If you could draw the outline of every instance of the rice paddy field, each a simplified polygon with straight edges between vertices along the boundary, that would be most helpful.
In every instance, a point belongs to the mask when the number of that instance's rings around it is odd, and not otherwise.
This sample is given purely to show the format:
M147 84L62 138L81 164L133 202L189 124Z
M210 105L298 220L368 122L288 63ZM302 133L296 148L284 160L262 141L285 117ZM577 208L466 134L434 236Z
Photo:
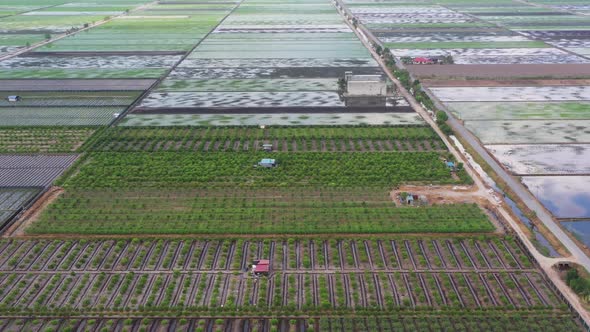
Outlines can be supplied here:
M339 95L337 82L347 70L357 74L382 74L376 62L330 3L318 1L285 3L248 0L242 2L184 59L170 73L135 109L122 123L127 126L142 123L153 125L174 125L170 118L182 119L189 117L192 124L200 118L219 117L217 113L223 113L227 123L263 124L267 123L312 124L314 121L301 121L311 116L304 114L297 120L286 114L277 116L273 113L289 113L289 109L297 108L302 113L315 113L310 117L332 119L334 124L355 123L386 123L401 118L413 122L415 118L393 113L382 116L371 114L360 115L348 113L346 101ZM236 122L231 114L237 111L249 113ZM176 113L184 113L190 110L199 114L190 116ZM355 121L346 120L358 116L368 120ZM162 121L153 122L158 112ZM321 119L322 124L330 123ZM280 117L287 121L277 121ZM393 103L387 102L383 107Z
M589 23L586 17L575 15L556 15L565 13L512 1L459 1L450 0L442 2L426 1L411 5L406 2L390 1L376 3L371 1L345 1L346 7L357 20L397 57L425 57L450 56L456 64L482 65L487 64L539 64L588 63L588 59L563 49L558 45L554 47L544 39L523 33L524 27L529 25L534 26L531 30L537 29L537 22L541 25L551 22L575 29L576 24L584 26Z

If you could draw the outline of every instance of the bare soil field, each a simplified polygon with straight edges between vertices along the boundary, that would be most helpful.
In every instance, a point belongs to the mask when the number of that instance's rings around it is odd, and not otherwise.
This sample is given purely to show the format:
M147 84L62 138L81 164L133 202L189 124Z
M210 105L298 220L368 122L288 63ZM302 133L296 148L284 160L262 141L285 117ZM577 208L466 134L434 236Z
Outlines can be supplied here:
M586 78L590 77L590 64L495 64L491 65L407 65L407 69L419 78L437 77L438 79L445 78L525 78L543 78L547 77L560 78Z

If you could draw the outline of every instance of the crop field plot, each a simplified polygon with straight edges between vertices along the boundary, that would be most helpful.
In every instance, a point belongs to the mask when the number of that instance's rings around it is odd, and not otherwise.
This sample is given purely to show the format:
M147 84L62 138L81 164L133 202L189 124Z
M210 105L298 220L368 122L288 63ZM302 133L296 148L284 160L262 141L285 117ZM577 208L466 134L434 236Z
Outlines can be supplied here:
M459 118L466 121L473 120L518 120L537 119L541 120L546 119L590 119L590 102L586 101L578 102L450 102L445 105Z
M69 154L67 155L0 155L0 187L44 187L49 185L76 160L77 155Z
M558 218L590 218L590 193L588 190L590 183L590 177L586 176L526 176L521 179L529 189L544 205L549 210Z
M230 114L226 113L220 114L149 114L133 113L128 115L120 122L119 126L136 127L146 126L150 127L183 126L258 126L262 125L269 126L317 126L368 125L424 125L424 120L416 113L385 113L281 113L267 114L263 113L255 114Z
M350 71L359 75L382 75L381 68L331 3L321 0L168 1L104 0L83 3L60 0L8 0L0 6L0 32L0 54L110 16L115 18L0 63L0 223L20 218L0 242L0 331L429 331L463 331L580 330L574 314L518 238L513 238L491 210L473 203L400 202L396 194L400 185L468 186L473 182L460 164L452 173L444 162L454 159L441 139L403 99L388 98L380 107L356 107L341 98L338 80ZM503 1L496 12L483 0L473 4L450 0L439 6L427 1L412 3L397 0L383 3L349 2L355 16L396 52L419 52L419 56L452 54L456 63L583 63L586 59L552 47L542 39L529 38L485 21L513 27L518 23L505 13L516 8L528 27L551 15L537 14L532 6ZM585 146L571 143L558 154L511 146L512 131L523 131L526 139L539 143L539 135L584 141L586 106L590 93L582 86L506 88L432 88L442 101L453 104L468 123L490 129L497 121L508 162L552 172L542 155L585 155ZM254 276L250 267L258 258L271 261L269 276ZM586 174L582 162L559 166L572 174ZM582 20L566 17L563 25L581 25ZM3 99L11 94L22 97L17 103ZM126 117L114 126L95 128L113 123L124 112ZM584 48L586 44L572 42L568 47ZM264 159L276 160L270 168ZM525 92L531 99L518 98Z
M455 24L470 23L475 22L473 18L440 6L369 6L365 7L360 4L352 4L350 7L351 12L363 23L370 28L379 27L383 24L390 26L406 26L425 24L430 24L434 25L441 24Z
M177 128L144 128L122 127L113 128L106 131L94 143L92 149L96 151L112 152L139 151L196 151L208 152L229 151L259 152L263 150L263 144L272 144L275 151L290 152L314 152L389 151L445 151L444 145L434 131L427 127L418 126L406 127L318 127L301 128L234 128L230 127L206 128L185 127Z
M118 317L99 319L49 319L45 318L25 319L0 319L0 325L6 331L37 330L52 331L56 329L88 331L104 329L117 329L121 331L173 331L213 331L218 332L236 330L243 331L291 331L295 329L303 329L311 331L327 331L331 332L350 331L406 331L410 332L419 331L454 331L485 330L521 331L531 328L537 331L549 330L566 332L579 329L578 325L566 314L556 313L531 314L511 313L493 314L486 313L486 315L471 315L467 317L452 315L420 315L420 317L392 316L375 316L354 318L337 316L289 319L248 318L202 319L191 318L187 319L167 318L122 319Z
M500 102L525 101L529 102L540 101L538 102L565 101L581 101L590 100L590 86L545 86L541 87L457 87L451 88L435 87L429 88L441 101L448 102L475 102L479 101Z
M468 180L463 171L454 176L447 170L442 160L446 153L443 145L427 127L364 127L253 128L131 128L121 127L106 130L94 139L86 159L72 177L63 184L67 191L27 230L31 233L107 234L160 233L190 234L199 233L281 233L416 232L428 230L434 232L488 232L495 229L480 209L470 205L427 207L420 209L397 207L392 203L388 187L403 183L463 183ZM270 156L279 161L279 166L270 170L254 167L259 160ZM273 144L274 152L263 152L260 147L266 143ZM423 165L418 170L414 165Z
M476 135L485 144L530 144L541 143L545 144L558 143L586 143L590 142L590 133L587 129L590 125L590 120L528 120L516 121L508 120L506 121L466 121L466 127Z
M430 152L375 153L369 152L345 153L314 152L296 153L275 152L271 154L262 152L252 153L236 153L210 152L201 154L156 152L150 154L144 152L124 153L108 153L98 152L92 154L80 169L78 175L68 180L68 185L95 188L141 185L149 187L170 184L186 187L202 185L226 187L241 186L258 187L300 185L319 185L346 186L348 182L353 185L380 186L407 181L433 181L441 183L452 183L456 182L442 161L440 153ZM266 170L253 167L261 159L268 156L280 161L281 165L274 169ZM423 165L418 170L412 165Z
M344 101L342 101L337 92L318 92L314 91L312 92L179 92L151 93L149 97L143 100L140 107L145 108L154 108L158 107L169 108L179 107L180 108L201 107L208 108L213 107L217 108L230 107L234 105L253 108L264 107L310 107L333 106L345 106Z
M476 233L493 231L494 227L482 210L473 205L449 205L417 209L405 207L395 207L386 188L358 189L354 188L332 189L311 188L229 189L159 189L150 188L138 189L77 189L69 187L26 231L30 234L49 234L53 233L82 234L228 234L254 233L259 234L291 233L296 234L327 233L406 233L429 232L444 233L461 232Z
M18 95L23 99L16 104L12 103L3 98L0 102L0 107L67 107L99 107L126 106L132 103L139 95L140 91L122 91L118 92L114 91L103 92L87 91L83 92L79 91L57 92L52 91L48 92L27 92L21 91L19 92L2 92L2 95L8 96L11 95Z
M345 23L331 4L320 2L278 4L249 0L243 2L212 31L170 74L161 84L142 101L137 110L151 109L152 113L161 108L164 115L184 108L206 109L206 113L214 113L211 109L240 108L247 109L293 107L305 107L317 109L321 107L345 108L347 104L339 97L337 82L348 70L358 74L383 74L377 64L355 35Z
M77 34L40 48L35 52L61 53L66 52L101 52L105 53L128 52L132 55L144 53L148 56L152 52L159 52L183 54L188 51L216 25L235 6L231 1L216 5L217 11L210 11L202 10L203 5L195 4L157 4L153 3L127 15L121 16L99 27L90 30L82 34Z
M95 130L90 128L42 128L0 128L0 153L43 153L72 152L76 151L82 144L87 139L93 134Z
M556 145L546 145L534 144L532 145L489 145L485 147L506 167L515 175L585 175L590 174L590 145L580 144Z
M241 316L255 316L269 311L293 315L347 315L355 312L386 313L409 317L422 310L436 309L435 317L455 314L459 311L468 318L478 310L486 310L485 318L495 314L515 314L524 309L528 315L559 315L567 318L567 307L530 260L518 243L511 238L492 236L482 237L401 239L397 238L381 238L366 240L309 238L303 239L250 239L100 240L2 240L0 258L0 282L5 288L0 297L0 309L23 314L41 310L47 313L87 311L95 314L123 312L138 314L179 312L216 317L239 311ZM258 257L269 257L274 264L269 277L252 278L248 272L249 264ZM345 324L346 320L335 319L324 324ZM577 325L570 317L568 324Z
M3 224L22 207L30 201L39 192L39 188L28 188L2 187L0 190L0 224Z
M108 78L157 78L164 74L165 70L173 65L179 60L180 56L171 55L167 56L135 56L84 56L80 57L40 56L15 57L0 62L0 78L5 79L31 78L44 79L85 79Z
M125 107L0 107L0 118L2 118L2 123L0 123L0 128L3 126L11 127L16 126L97 126L109 124L114 118L114 114L123 112Z
M590 60L566 52L555 48L540 48L536 47L524 48L519 47L513 48L464 48L436 49L435 47L427 49L401 49L394 45L390 45L391 50L394 55L398 57L443 56L451 56L456 64L467 64L471 65L478 64L555 64L590 63Z

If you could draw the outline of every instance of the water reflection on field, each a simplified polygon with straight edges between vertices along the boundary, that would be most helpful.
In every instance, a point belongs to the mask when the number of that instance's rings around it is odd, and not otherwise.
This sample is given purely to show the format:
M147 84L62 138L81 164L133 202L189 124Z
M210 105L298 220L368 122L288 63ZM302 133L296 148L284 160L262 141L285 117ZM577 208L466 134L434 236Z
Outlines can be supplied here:
M561 224L571 233L579 240L585 244L586 246L590 246L590 220L584 220L582 221L562 222Z
M523 177L523 181L530 191L534 195L542 202L544 206L558 218L585 218L590 217L590 177L586 176L539 176L535 177Z

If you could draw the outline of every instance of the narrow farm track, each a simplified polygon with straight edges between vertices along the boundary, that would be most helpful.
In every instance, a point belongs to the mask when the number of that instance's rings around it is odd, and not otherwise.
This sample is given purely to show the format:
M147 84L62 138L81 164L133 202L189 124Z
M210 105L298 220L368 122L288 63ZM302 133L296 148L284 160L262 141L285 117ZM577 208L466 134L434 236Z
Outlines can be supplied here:
M330 257L330 246L328 241L324 239L323 244L323 252L324 266L326 270L330 268L331 265L329 257Z
M474 269L479 270L478 266L473 258L471 254L467 249L462 241L459 241L459 246L460 244L461 249L465 254L465 258L466 256L468 260L471 265Z
M367 255L368 262L369 264L370 270L374 270L376 269L373 262L373 256L368 241L364 240L363 243L366 255Z
M504 247L507 253L509 253L509 254L519 269L522 269L522 266L520 262L514 254L510 248L504 240L502 240L502 244Z
M392 249L397 265L400 269L403 269L403 266L401 261L397 250L396 243L394 240L391 240L390 243Z
M418 268L415 260L414 255L412 251L408 240L404 240L404 245L408 254L408 256L410 259L413 269L415 270Z
M313 272L316 268L316 262L317 254L315 248L315 244L313 240L309 240L308 245L309 243L309 253L311 269Z
M386 257L387 257L384 250L382 240L378 240L377 243L377 245L379 253L379 258L381 261L383 265L387 270L391 270L391 267Z
M387 277L389 283L389 287L391 288L393 295L395 305L398 306L402 303L401 302L400 296L395 283L393 279L393 275L392 274L388 274Z
M464 299L464 294L463 296L459 290L459 289L455 280L455 277L451 274L447 274L447 276L450 282L450 284L453 290L456 295L461 307L466 307L466 305Z
M416 300L414 297L414 293L412 288L408 279L408 275L405 273L402 274L402 279L404 283L405 289L407 289L408 293L408 297L410 301L412 307L415 308L416 306Z
M447 247L456 266L460 269L462 269L462 266L457 256L453 246L451 242L447 240L445 241L447 246Z
M418 240L418 242L419 248L423 256L428 270L431 270L432 268L430 261L427 254L426 253L423 242L422 240Z

